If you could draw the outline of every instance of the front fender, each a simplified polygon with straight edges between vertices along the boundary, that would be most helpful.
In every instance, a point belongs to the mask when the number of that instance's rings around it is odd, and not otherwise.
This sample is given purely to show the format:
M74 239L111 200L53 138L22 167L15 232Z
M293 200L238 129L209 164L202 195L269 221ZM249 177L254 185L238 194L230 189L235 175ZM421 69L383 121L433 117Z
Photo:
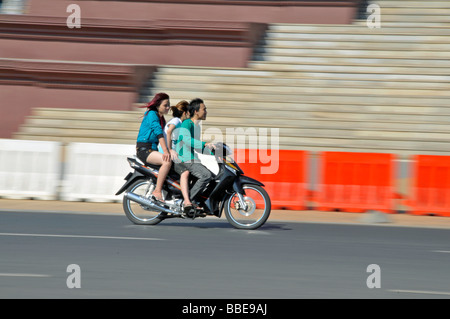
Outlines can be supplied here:
M264 187L265 185L262 183L252 178L242 175L235 179L235 180L233 184L233 191L237 193L238 192L244 195L245 195L245 192L242 186L242 184L251 184L260 186ZM231 194L226 193L223 198L220 205L218 218L222 217L221 216L226 203L228 199L233 195Z
M242 194L245 194L245 192L242 187L242 184L251 184L260 186L264 187L265 185L262 183L254 179L247 176L242 175L235 179L233 186L233 190Z
M115 195L118 195L125 191L129 186L137 180L143 178L145 175L135 170L133 173L129 173L125 178L126 182L124 184Z
M218 214L216 216L220 218L223 212L223 210L225 206L226 203L231 196L231 194L227 194L227 192L223 197L222 202L221 200L220 206L218 212Z

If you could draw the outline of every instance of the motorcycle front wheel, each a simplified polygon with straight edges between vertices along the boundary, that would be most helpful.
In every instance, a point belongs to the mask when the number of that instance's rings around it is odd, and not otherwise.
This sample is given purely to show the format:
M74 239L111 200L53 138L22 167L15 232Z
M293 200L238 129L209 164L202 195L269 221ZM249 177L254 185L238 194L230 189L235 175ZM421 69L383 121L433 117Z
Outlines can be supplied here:
M123 207L126 217L135 224L142 225L155 225L161 222L162 218L158 218L159 212L157 211L151 210L140 204L136 202L132 201L124 196L123 201ZM128 187L127 192L146 197L149 197L155 186L152 180L138 180Z
M266 191L261 186L249 184L244 184L243 188L245 192L244 201L247 207L242 207L237 193L233 193L229 199L225 202L225 214L228 221L231 224L236 228L251 230L261 227L267 220L271 211L271 203L270 198Z

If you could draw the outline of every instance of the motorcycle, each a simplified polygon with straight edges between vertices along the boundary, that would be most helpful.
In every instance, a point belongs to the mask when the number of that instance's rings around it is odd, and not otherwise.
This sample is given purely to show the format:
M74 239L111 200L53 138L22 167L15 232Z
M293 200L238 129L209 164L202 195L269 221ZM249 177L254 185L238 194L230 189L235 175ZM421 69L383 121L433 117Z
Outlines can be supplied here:
M163 186L163 202L152 199L151 195L155 187L159 169L158 165L145 164L135 156L127 157L128 163L134 171L129 173L125 178L126 181L116 194L124 193L123 200L123 207L125 214L132 223L140 225L155 225L166 219L173 218L189 218L194 219L200 217L212 216L221 217L223 210L229 223L236 228L251 230L261 227L267 220L271 211L271 200L264 188L264 184L246 175L230 155L232 151L225 143L218 143L212 153L219 168L218 172L201 193L197 197L197 204L188 212L184 211L179 175L172 168ZM190 174L190 182L195 182L195 178Z

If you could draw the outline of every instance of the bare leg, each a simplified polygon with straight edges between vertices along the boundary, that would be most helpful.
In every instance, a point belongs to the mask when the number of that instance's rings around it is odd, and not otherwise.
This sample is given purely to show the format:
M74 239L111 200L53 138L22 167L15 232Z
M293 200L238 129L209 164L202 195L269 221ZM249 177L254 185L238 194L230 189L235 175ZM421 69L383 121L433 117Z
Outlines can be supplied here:
M149 154L147 158L147 162L148 162L155 165L161 165L159 172L155 189L152 194L158 199L162 200L162 188L165 180L170 170L172 164L172 160L167 162L162 160L162 154L156 151L154 151Z
M191 206L192 204L189 197L189 171L184 171L180 176L180 183L182 194L184 198L184 206Z

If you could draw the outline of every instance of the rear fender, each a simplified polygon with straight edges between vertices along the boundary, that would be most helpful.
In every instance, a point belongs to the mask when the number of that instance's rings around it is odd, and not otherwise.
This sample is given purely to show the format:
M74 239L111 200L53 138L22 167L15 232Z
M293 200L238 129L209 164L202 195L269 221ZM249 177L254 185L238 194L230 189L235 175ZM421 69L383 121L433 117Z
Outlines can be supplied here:
M136 170L132 173L130 172L125 178L126 182L124 184L115 195L118 195L125 191L129 186L137 180L142 178L146 176Z

